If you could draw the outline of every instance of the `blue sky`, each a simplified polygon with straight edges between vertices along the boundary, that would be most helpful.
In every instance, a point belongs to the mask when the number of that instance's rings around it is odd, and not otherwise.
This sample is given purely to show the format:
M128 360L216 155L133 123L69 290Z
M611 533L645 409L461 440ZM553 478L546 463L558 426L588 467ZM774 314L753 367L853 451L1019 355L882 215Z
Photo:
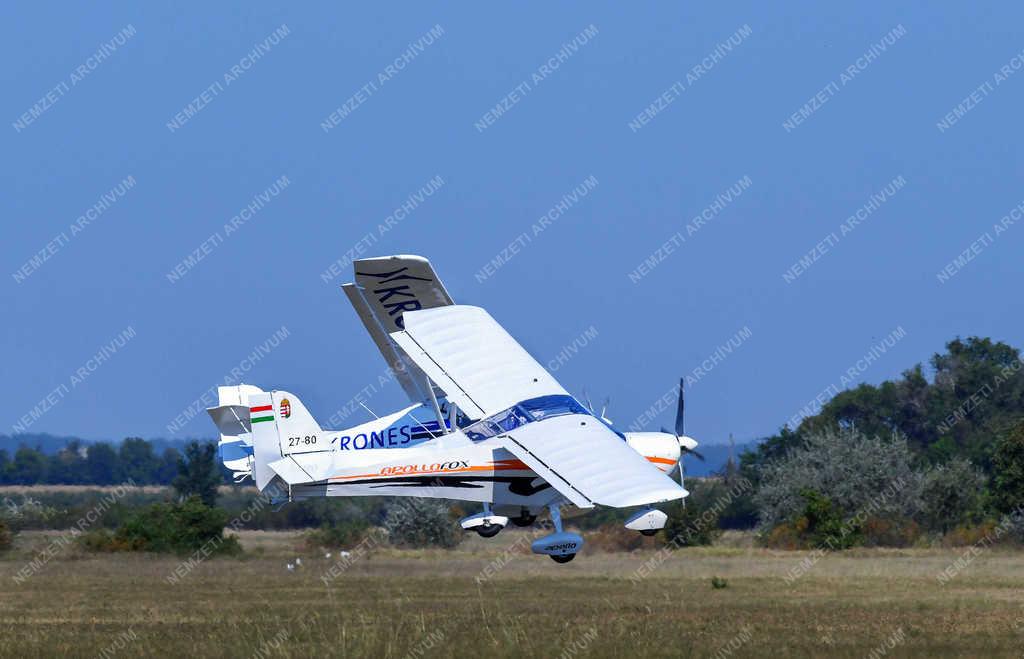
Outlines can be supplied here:
M484 306L543 363L577 341L578 353L556 371L568 389L612 398L610 417L627 426L686 374L696 378L688 394L688 431L709 444L770 434L848 373L870 383L895 376L957 335L979 334L1024 346L1021 306L1013 302L1024 226L993 227L1021 203L1021 103L1024 98L1020 5L920 4L743 3L683 5L622 3L337 7L334 3L138 6L130 2L99 9L40 3L3 9L0 151L2 241L2 433L15 429L102 438L214 435L205 413L169 432L174 419L284 326L289 336L246 369L246 382L295 392L319 418L326 418L369 385L368 404L380 413L405 403L395 382L377 385L384 363L337 286L348 279L320 276L361 243L369 254L416 253L430 257L456 301ZM444 182L384 232L378 227L436 176ZM263 193L268 200L228 235L224 226ZM596 183L561 212L548 212L587 179ZM133 336L99 362L89 360L126 330ZM167 276L196 250L208 252L180 277ZM745 328L748 335L725 357L720 349ZM944 281L937 275L966 250L970 252ZM896 330L903 335L881 354L875 348ZM803 256L807 267L797 277L783 277ZM265 191L283 176L288 184L271 197ZM745 179L747 187L723 203L729 189ZM630 277L644 261L655 265L645 276ZM672 424L668 409L649 425ZM478 276L496 258L501 264L490 276ZM532 226L555 215L538 234Z

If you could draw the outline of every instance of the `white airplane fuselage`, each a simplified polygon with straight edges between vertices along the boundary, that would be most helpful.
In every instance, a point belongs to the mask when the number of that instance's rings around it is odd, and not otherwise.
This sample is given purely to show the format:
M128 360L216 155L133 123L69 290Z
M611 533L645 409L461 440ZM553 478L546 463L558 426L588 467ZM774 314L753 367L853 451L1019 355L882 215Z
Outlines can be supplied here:
M493 441L473 441L458 427L452 429L449 419L443 435L437 421L422 422L435 416L429 407L419 404L344 431L323 431L321 436L281 438L281 454L291 457L314 479L314 483L292 486L291 499L301 499L328 496L397 496L439 498L490 503L499 511L539 510L561 496L547 482L514 455ZM671 434L656 432L637 432L623 434L626 444L665 473L675 468L681 455L678 440Z

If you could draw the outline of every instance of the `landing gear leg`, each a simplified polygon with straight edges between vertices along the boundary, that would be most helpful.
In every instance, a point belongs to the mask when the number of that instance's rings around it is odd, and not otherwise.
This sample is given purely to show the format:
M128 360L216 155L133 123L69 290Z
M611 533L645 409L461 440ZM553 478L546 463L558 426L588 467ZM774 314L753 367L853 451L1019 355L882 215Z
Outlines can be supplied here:
M556 533L562 533L563 531L562 521L560 515L560 507L556 504L549 504L549 513Z
M483 503L484 508L483 512L464 518L459 522L463 529L476 531L481 537L488 538L496 536L504 527L509 521L507 517L492 514L490 503Z
M476 532L482 537L487 538L491 538L497 535L502 530L504 526L498 524L487 522L480 525L475 528ZM483 505L485 518L489 520L492 516L491 505L485 502Z
M551 519L555 529L555 534L534 542L533 549L534 553L547 553L556 563L563 564L572 561L575 557L576 553L582 546L583 542L582 538L575 534L564 534L559 505L551 503L548 507Z

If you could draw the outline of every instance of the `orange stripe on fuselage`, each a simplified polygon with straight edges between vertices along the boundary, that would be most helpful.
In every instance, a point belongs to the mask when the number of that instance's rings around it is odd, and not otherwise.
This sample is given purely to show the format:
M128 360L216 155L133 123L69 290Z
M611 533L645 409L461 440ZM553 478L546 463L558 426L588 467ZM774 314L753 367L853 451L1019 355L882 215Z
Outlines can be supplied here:
M440 471L436 470L421 470L390 473L386 474L376 473L330 477L332 481L364 478L397 477L415 475L434 475L492 471L506 471L510 470L525 471L531 470L527 465L518 459L509 459L491 462L487 465L465 467ZM675 465L676 461L671 459L650 456L645 458L650 462L668 465Z
M436 475L488 471L523 470L529 470L526 464L516 460L502 460L504 461L493 462L488 465L478 466L471 466L445 470L422 470L398 472L385 474L377 473L333 477L328 480L343 480L359 478L380 477L397 477L415 475Z

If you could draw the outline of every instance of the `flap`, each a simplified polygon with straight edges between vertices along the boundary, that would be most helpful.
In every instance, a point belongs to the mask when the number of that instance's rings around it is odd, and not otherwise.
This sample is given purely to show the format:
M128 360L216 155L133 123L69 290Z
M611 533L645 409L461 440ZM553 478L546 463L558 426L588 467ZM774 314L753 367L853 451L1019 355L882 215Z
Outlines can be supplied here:
M591 507L595 504L617 507L626 507L663 502L682 498L687 494L683 488L630 447L598 419L588 415L572 414L526 424L499 437L500 444L529 466L578 507Z

